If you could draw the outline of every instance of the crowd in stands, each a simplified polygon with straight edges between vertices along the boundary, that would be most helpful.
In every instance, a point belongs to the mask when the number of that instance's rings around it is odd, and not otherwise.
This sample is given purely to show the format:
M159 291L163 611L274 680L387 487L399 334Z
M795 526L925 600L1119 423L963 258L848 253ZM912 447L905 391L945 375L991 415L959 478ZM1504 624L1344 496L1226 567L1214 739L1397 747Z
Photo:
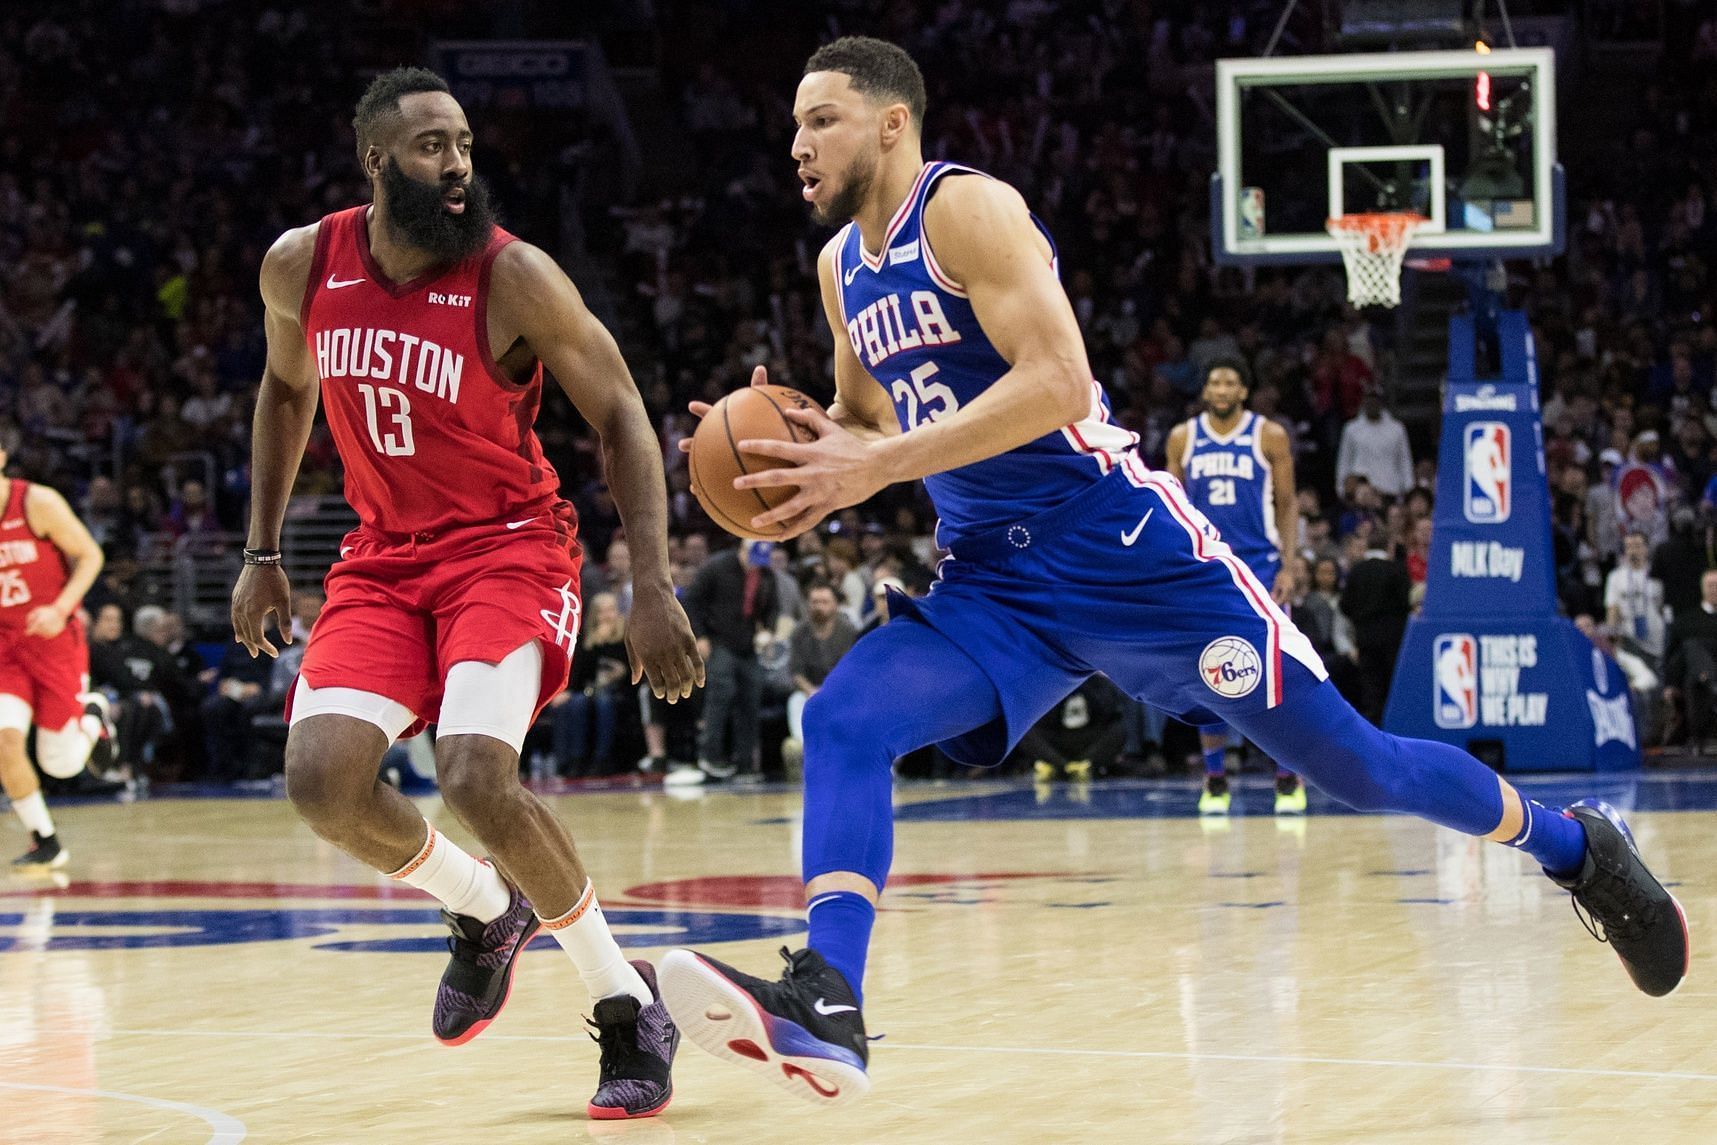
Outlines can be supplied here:
M1221 272L1208 252L1209 61L1258 52L1273 33L1279 3L853 0L785 6L729 2L701 5L696 23L661 5L656 52L675 119L678 185L625 201L591 192L568 208L552 181L508 162L478 160L513 228L552 250L556 210L578 210L613 325L662 436L669 477L675 576L689 602L741 594L705 614L713 670L700 739L695 711L641 709L622 665L630 554L589 433L558 397L545 402L542 437L581 515L589 620L572 685L526 750L569 777L703 759L714 772L795 757L795 710L855 634L886 619L887 591L923 592L934 568L933 517L920 489L894 488L789 546L741 555L697 508L676 442L692 429L684 403L740 387L758 363L777 381L828 399L830 338L811 270L823 239L792 190L791 98L800 60L818 41L846 31L890 35L916 55L929 83L926 154L973 164L1015 184L1059 241L1062 273L1098 376L1153 464L1172 426L1194 409L1207 362L1239 355L1253 370L1252 405L1290 430L1302 484L1300 619L1341 682L1370 715L1425 568L1435 463L1388 411L1390 326L1345 308L1339 268ZM274 236L366 194L351 152L350 105L376 67L422 60L424 43L400 41L401 20L375 20L377 43L332 0L286 5L259 0L28 0L0 9L0 425L23 431L11 471L63 489L105 547L110 567L89 601L101 684L124 698L135 765L224 780L265 771L280 674L193 650L225 634L186 631L137 571L152 553L190 543L232 544L247 511L250 418L264 353L255 271ZM1651 717L1648 742L1701 742L1717 684L1717 587L1703 587L1717 561L1717 310L1717 20L1703 6L1665 0L1661 51L1628 129L1571 164L1567 255L1542 265L1512 264L1509 303L1528 311L1537 339L1563 606L1619 655ZM1159 717L1085 695L1082 710L1124 727L1117 759L1147 760L1165 738ZM297 491L338 492L337 457L323 429L314 434ZM754 696L768 734L755 752L732 708ZM1281 52L1321 51L1303 20L1291 20Z

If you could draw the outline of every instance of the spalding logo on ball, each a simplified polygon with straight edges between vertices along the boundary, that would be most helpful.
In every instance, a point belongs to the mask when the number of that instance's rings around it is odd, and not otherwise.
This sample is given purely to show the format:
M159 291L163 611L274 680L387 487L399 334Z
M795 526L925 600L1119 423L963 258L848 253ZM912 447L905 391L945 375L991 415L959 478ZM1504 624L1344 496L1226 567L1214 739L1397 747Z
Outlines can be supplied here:
M1256 688L1262 677L1261 661L1253 645L1245 639L1235 636L1225 636L1212 641L1201 653L1199 664L1200 676L1211 690L1226 698L1241 698Z
M775 385L753 386L730 393L714 404L694 433L688 462L692 491L710 518L725 531L744 539L775 540L786 534L783 528L759 531L750 524L753 518L791 499L798 489L794 486L736 490L732 483L737 476L772 468L790 467L791 462L740 451L738 442L748 440L813 441L816 434L785 417L786 409L820 409L811 398L792 388Z

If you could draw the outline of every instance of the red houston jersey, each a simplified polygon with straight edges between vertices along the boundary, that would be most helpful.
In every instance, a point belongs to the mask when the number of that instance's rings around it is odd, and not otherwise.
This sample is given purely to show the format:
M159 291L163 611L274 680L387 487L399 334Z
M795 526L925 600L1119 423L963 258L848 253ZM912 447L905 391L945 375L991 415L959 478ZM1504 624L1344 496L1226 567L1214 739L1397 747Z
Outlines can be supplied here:
M8 483L4 512L0 514L0 627L22 628L29 613L33 608L52 603L63 589L69 576L64 554L52 542L34 535L26 521L25 502L30 482L13 478Z
M384 534L439 533L451 527L527 517L555 499L559 483L532 428L541 402L541 363L522 385L503 374L488 345L486 307L489 275L495 256L516 238L498 228L482 253L403 284L390 281L370 253L364 205L326 216L321 222L300 318L320 382L322 402L345 469L345 495L363 523Z

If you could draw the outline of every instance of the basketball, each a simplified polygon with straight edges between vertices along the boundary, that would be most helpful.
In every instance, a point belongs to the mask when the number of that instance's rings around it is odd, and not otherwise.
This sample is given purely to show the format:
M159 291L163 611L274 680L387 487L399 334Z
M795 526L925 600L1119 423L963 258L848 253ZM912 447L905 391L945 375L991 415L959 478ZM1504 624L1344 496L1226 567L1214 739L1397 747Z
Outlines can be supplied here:
M812 399L792 388L774 385L748 387L729 394L714 404L695 432L689 457L691 485L695 497L715 523L731 534L745 539L778 540L785 532L780 528L762 532L751 527L750 519L792 498L795 486L736 490L732 483L739 475L789 465L781 460L741 452L736 443L750 438L806 442L815 439L813 433L785 417L785 410L817 408Z

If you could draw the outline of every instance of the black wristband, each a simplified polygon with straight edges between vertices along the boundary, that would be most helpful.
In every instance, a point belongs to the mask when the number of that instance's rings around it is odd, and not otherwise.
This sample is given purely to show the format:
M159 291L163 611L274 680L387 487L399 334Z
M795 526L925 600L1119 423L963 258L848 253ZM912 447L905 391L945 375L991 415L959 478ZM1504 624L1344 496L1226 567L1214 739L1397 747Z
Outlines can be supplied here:
M244 548L243 553L243 563L247 565L279 565L282 561L282 552L277 549L262 549Z

